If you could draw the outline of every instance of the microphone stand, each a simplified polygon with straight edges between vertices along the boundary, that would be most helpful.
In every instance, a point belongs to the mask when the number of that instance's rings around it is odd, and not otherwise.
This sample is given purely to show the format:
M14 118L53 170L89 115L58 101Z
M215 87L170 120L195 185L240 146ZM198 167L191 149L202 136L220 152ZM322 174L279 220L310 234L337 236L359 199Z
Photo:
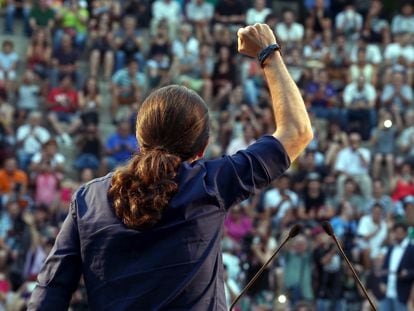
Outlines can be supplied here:
M297 224L290 229L288 236L285 239L274 252L271 256L262 266L259 270L252 278L249 282L241 292L236 298L231 305L229 310L231 311L240 299L247 291L259 277L269 264L279 252L282 248L289 240L297 235L301 230L301 226Z
M358 276L358 275L354 268L352 264L347 257L335 235L332 227L330 223L326 221L324 221L323 223L322 221L322 226L326 233L330 236L331 236L340 252L345 261L347 265L351 271L355 279L362 290L365 296L369 302L371 306L374 311L378 311L377 310L365 287Z

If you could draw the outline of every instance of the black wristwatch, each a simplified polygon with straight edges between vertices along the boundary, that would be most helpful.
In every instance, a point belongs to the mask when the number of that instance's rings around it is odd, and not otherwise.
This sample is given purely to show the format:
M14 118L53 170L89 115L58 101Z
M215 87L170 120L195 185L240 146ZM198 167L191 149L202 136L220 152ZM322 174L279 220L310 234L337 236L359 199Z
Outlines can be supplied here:
M276 51L281 51L281 46L276 43L268 46L262 50L261 51L258 55L258 60L262 68L264 66L264 62L270 54L274 53Z

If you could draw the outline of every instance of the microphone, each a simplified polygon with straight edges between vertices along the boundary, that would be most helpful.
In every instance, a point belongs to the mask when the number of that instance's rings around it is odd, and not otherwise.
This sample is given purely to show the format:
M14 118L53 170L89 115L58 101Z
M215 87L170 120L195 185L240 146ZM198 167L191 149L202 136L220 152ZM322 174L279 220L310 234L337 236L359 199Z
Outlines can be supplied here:
M241 292L236 298L231 305L229 310L231 311L240 299L247 291L253 284L267 267L269 264L279 252L284 245L292 238L299 234L301 230L301 226L299 224L295 224L290 230L288 235L285 239L280 245L274 252L270 258L265 262L259 270L252 278L249 282Z
M334 241L342 256L346 262L354 277L358 284L362 290L365 296L369 302L371 306L374 311L378 311L377 310L365 287L359 278L352 264L347 257L343 249L337 239L337 238L334 233L333 229L331 225L328 221L323 221L321 224L324 230Z

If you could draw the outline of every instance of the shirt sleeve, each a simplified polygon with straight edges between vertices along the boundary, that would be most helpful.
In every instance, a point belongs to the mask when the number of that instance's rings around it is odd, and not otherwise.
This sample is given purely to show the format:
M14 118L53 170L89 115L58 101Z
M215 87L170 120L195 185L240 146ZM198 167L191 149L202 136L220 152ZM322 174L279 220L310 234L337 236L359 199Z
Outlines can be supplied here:
M205 179L206 187L216 195L219 202L223 208L228 209L233 205L244 200L254 193L266 187L285 172L290 165L290 160L282 144L275 138L269 135L261 138L244 150L242 150L231 156L225 156L219 160L209 161L205 163L207 172Z
M77 200L73 199L70 206L70 212L67 216L57 237L54 245L44 264L38 277L38 281L30 299L28 306L28 310L67 310L72 294L77 288L81 274L82 266L80 251L80 243L74 209Z

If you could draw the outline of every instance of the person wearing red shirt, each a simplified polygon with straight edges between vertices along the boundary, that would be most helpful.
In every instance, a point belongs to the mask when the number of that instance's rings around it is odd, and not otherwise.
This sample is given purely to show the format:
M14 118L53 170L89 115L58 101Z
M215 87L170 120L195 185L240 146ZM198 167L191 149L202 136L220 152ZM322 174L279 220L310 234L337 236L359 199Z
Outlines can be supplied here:
M57 137L64 143L70 145L71 142L70 135L76 132L76 131L81 125L81 121L78 114L78 94L72 85L72 77L69 75L64 75L61 80L60 86L52 89L47 97L48 119L54 130L59 136ZM65 123L69 123L69 128L65 131L62 126L61 122Z

